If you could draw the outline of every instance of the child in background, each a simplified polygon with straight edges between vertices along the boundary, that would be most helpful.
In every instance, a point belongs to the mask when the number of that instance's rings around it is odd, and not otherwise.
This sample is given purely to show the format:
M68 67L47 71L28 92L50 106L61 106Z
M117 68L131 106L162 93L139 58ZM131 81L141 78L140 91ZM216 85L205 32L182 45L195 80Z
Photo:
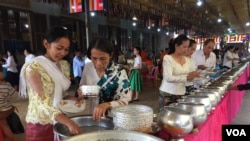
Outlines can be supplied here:
M16 107L11 105L10 102L11 97L16 93L15 89L12 87L10 83L6 82L4 78L4 74L1 67L0 76L0 128L3 132L6 137L10 139L10 141L17 141L16 137L13 134L7 122L7 118L16 108Z

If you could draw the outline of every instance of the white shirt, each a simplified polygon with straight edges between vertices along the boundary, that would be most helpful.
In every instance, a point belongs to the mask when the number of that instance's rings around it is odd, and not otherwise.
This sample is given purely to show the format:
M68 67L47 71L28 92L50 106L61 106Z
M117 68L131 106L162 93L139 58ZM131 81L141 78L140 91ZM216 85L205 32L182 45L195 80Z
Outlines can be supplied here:
M16 73L18 72L17 68L17 64L15 63L14 58L13 56L8 56L8 57L6 62L7 63L1 66L7 68L7 72L8 71Z
M233 53L233 58L238 58L239 59L239 57L238 53ZM234 60L233 62L234 64L238 64L239 62L239 60L238 60Z
M34 57L35 59L35 55L31 54L28 54L25 58L25 63L26 63L33 59Z
M190 65L190 72L197 70L196 69L195 63L193 59L192 58L188 58L187 56L188 61L189 59ZM187 81L185 85L188 86L192 86L193 85L193 81Z
M136 56L134 59L134 63L133 67L137 67L142 68L142 58L140 56Z
M185 56L186 62L186 63L182 65L181 65L174 60L171 55L165 55L163 59L163 79L161 85L159 89L161 91L166 92L170 94L177 95L184 95L186 91L185 84L187 81L187 75L190 71L190 62Z
M233 53L229 51L227 51L224 56L223 62L223 66L228 66L226 67L232 68L232 65L233 61L232 60L228 60L227 57L232 58L234 58Z
M100 78L97 73L95 68L92 62L87 62L89 63L85 64L84 69L82 75L82 77L80 81L80 86L83 85L96 85L97 83L100 79Z
M215 69L216 63L216 55L212 52L210 53L209 58L206 59L204 54L203 50L196 50L192 55L192 57L195 63L196 69L199 65L203 65L207 67L207 69Z

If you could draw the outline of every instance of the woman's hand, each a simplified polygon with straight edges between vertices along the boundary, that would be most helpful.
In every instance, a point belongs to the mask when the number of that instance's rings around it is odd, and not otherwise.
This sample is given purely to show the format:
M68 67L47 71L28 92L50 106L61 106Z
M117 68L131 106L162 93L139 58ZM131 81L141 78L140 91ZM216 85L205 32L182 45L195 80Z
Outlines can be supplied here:
M68 124L67 125L67 126L69 130L72 135L80 134L82 132L80 128L75 122L70 120Z
M109 102L105 102L107 103L103 103L98 105L94 108L93 117L93 119L99 121L101 120L101 117L105 117L105 114L108 108L109 110L111 106Z
M203 65L198 65L198 69L205 70L207 67Z
M188 81L195 79L193 78L197 78L200 77L200 73L196 71L192 71L194 72L190 72L187 76L187 80L190 80Z

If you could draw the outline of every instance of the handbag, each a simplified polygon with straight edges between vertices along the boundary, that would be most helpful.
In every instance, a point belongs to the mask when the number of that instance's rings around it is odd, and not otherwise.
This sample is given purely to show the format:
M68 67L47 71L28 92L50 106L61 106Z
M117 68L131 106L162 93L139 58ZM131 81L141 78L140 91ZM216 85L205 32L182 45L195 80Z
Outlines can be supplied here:
M19 117L16 113L17 112L12 112L7 118L7 122L9 126L9 127L14 134L19 134L24 133L24 128Z

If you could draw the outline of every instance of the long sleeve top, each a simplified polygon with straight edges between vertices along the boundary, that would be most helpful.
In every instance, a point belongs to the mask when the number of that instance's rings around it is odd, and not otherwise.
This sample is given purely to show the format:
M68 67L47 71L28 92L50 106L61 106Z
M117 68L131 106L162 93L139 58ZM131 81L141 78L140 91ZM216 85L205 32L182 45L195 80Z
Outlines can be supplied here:
M100 99L100 103L105 102L110 102L112 107L116 107L122 105L127 105L131 98L129 94L129 89L130 85L126 70L119 65L114 63L115 62L110 62L105 72L104 76L100 78L97 74L96 70L92 62L90 62L85 65L84 69L80 83L80 87L82 85L99 85L101 88Z
M8 56L6 63L7 64L4 64L1 66L7 68L7 71L10 71L16 73L18 72L17 68L17 64L15 63L14 58L13 56Z
M27 82L27 91L29 99L29 103L26 118L26 122L29 123L33 123L33 124L37 123L45 125L46 124L52 124L55 119L56 116L62 112L57 108L58 107L53 106L54 93L55 89L55 84L51 76L52 75L57 75L55 74L48 74L46 70L37 62L34 61L29 63L25 69L24 73L25 77L33 80ZM68 62L64 61L59 61L61 70L64 75L68 78L69 78L70 74L70 70ZM30 82L36 82L36 88L31 86Z
M250 88L250 83L246 83L248 84L241 84L237 85L238 89L238 90L242 91L243 90L249 90Z
M85 59L84 58L80 58L77 56L75 56L73 60L73 73L74 77L81 77L82 76L83 68L85 64Z
M184 95L186 91L185 85L187 81L187 75L190 71L190 62L185 56L186 60L186 63L182 65L181 65L175 61L171 55L165 55L163 59L163 79L160 87L160 91L166 92L170 94L177 95Z
M216 56L212 51L210 54L208 58L206 59L205 55L204 54L203 50L199 50L195 51L192 55L192 57L195 62L196 69L199 65L203 65L207 67L207 69L215 69L216 63Z

